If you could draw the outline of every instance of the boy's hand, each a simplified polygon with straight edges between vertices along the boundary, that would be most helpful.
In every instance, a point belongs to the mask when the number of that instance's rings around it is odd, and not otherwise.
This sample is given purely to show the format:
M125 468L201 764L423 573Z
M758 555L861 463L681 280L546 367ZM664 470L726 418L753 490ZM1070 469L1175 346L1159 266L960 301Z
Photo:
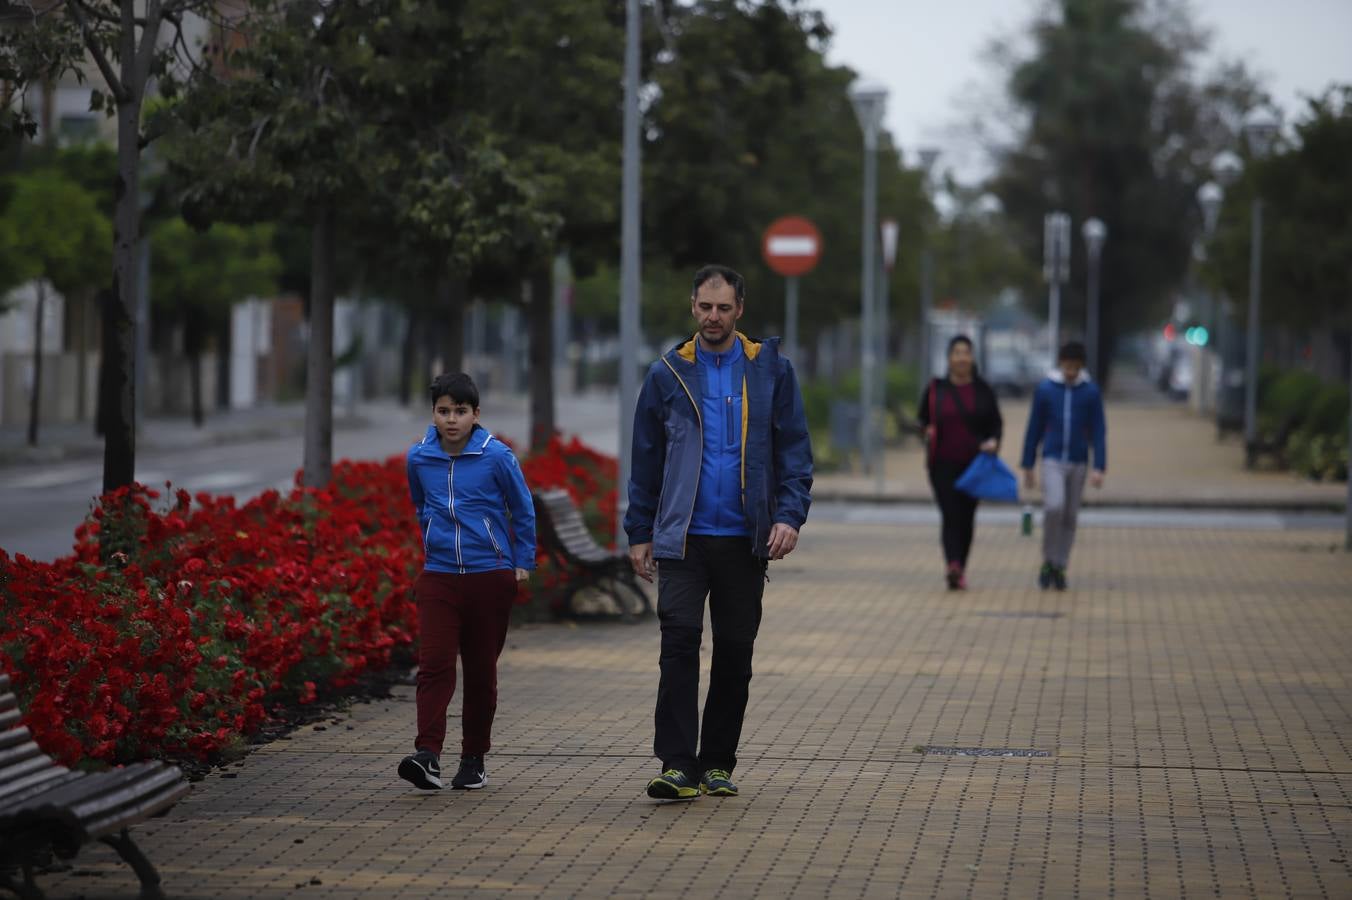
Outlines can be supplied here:
M1101 489L1104 483L1105 477L1103 472L1095 470L1090 474L1089 481L1092 487L1096 489Z
M647 543L630 545L629 552L631 565L636 575L652 584L655 568L652 553L652 542Z
M783 523L776 523L772 528L768 544L769 559L774 560L782 559L792 552L796 545L798 537L798 531L791 526Z
M528 580L530 574L528 570L523 568L515 568L515 576L518 583L524 582Z
M1029 468L1024 470L1024 479L1025 487L1030 490L1036 488L1037 483L1036 480L1035 469Z

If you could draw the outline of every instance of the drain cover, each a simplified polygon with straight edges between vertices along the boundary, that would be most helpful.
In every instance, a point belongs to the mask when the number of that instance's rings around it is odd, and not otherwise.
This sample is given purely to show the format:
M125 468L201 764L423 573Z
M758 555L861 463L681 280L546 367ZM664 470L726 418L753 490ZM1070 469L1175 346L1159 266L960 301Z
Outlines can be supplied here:
M927 755L971 757L999 757L1004 758L1037 757L1051 757L1051 752L1044 750L1025 748L949 747L919 745L914 748L914 752Z
M1061 611L1048 611L1044 612L1034 611L978 611L975 615L985 617L1008 619L1056 619L1064 617L1065 613Z

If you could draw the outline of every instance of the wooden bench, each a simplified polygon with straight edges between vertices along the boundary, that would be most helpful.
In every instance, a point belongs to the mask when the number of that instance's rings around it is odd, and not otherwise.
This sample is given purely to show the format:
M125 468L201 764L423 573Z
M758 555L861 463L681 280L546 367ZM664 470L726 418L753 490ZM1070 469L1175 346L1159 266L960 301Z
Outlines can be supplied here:
M191 790L179 768L160 762L146 762L101 772L73 771L55 762L38 748L26 727L20 724L21 713L8 676L0 673L0 887L26 900L40 900L43 896L34 879L36 869L50 862L51 856L72 859L84 844L99 841L112 847L133 869L141 882L141 898L163 898L158 872L131 839L128 827L167 810Z
M629 619L651 614L652 608L648 595L640 585L626 553L606 549L596 542L586 525L580 510L565 489L553 489L534 493L538 539L546 552L567 575L565 586L565 610L570 616L583 617L594 614L579 613L573 605L580 592L609 582L613 587L608 592L615 602L620 616Z
M1272 456L1280 469L1287 469L1286 452L1290 437L1294 434L1299 421L1295 417L1287 416L1281 423L1276 432L1269 436L1260 433L1255 441L1246 443L1246 468L1254 468L1262 456Z

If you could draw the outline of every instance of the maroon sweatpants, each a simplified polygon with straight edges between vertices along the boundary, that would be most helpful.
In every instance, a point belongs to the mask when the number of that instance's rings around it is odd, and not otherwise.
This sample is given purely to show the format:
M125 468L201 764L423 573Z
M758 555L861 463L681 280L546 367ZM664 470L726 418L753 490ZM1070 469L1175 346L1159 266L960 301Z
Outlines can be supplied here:
M423 571L414 585L420 628L416 698L418 733L414 748L441 754L446 734L446 713L456 687L456 655L461 657L464 681L462 757L487 754L491 743L491 728L497 705L497 660L504 646L511 612L518 588L512 569L486 573L450 574Z

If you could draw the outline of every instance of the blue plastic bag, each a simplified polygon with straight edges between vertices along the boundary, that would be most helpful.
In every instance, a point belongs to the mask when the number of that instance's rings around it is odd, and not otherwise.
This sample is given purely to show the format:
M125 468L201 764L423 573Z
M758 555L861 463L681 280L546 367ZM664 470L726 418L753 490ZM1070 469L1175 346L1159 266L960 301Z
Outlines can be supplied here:
M978 455L954 484L957 489L977 499L1010 502L1018 502L1018 481L1013 471L1008 468L999 457L992 453L983 452Z

